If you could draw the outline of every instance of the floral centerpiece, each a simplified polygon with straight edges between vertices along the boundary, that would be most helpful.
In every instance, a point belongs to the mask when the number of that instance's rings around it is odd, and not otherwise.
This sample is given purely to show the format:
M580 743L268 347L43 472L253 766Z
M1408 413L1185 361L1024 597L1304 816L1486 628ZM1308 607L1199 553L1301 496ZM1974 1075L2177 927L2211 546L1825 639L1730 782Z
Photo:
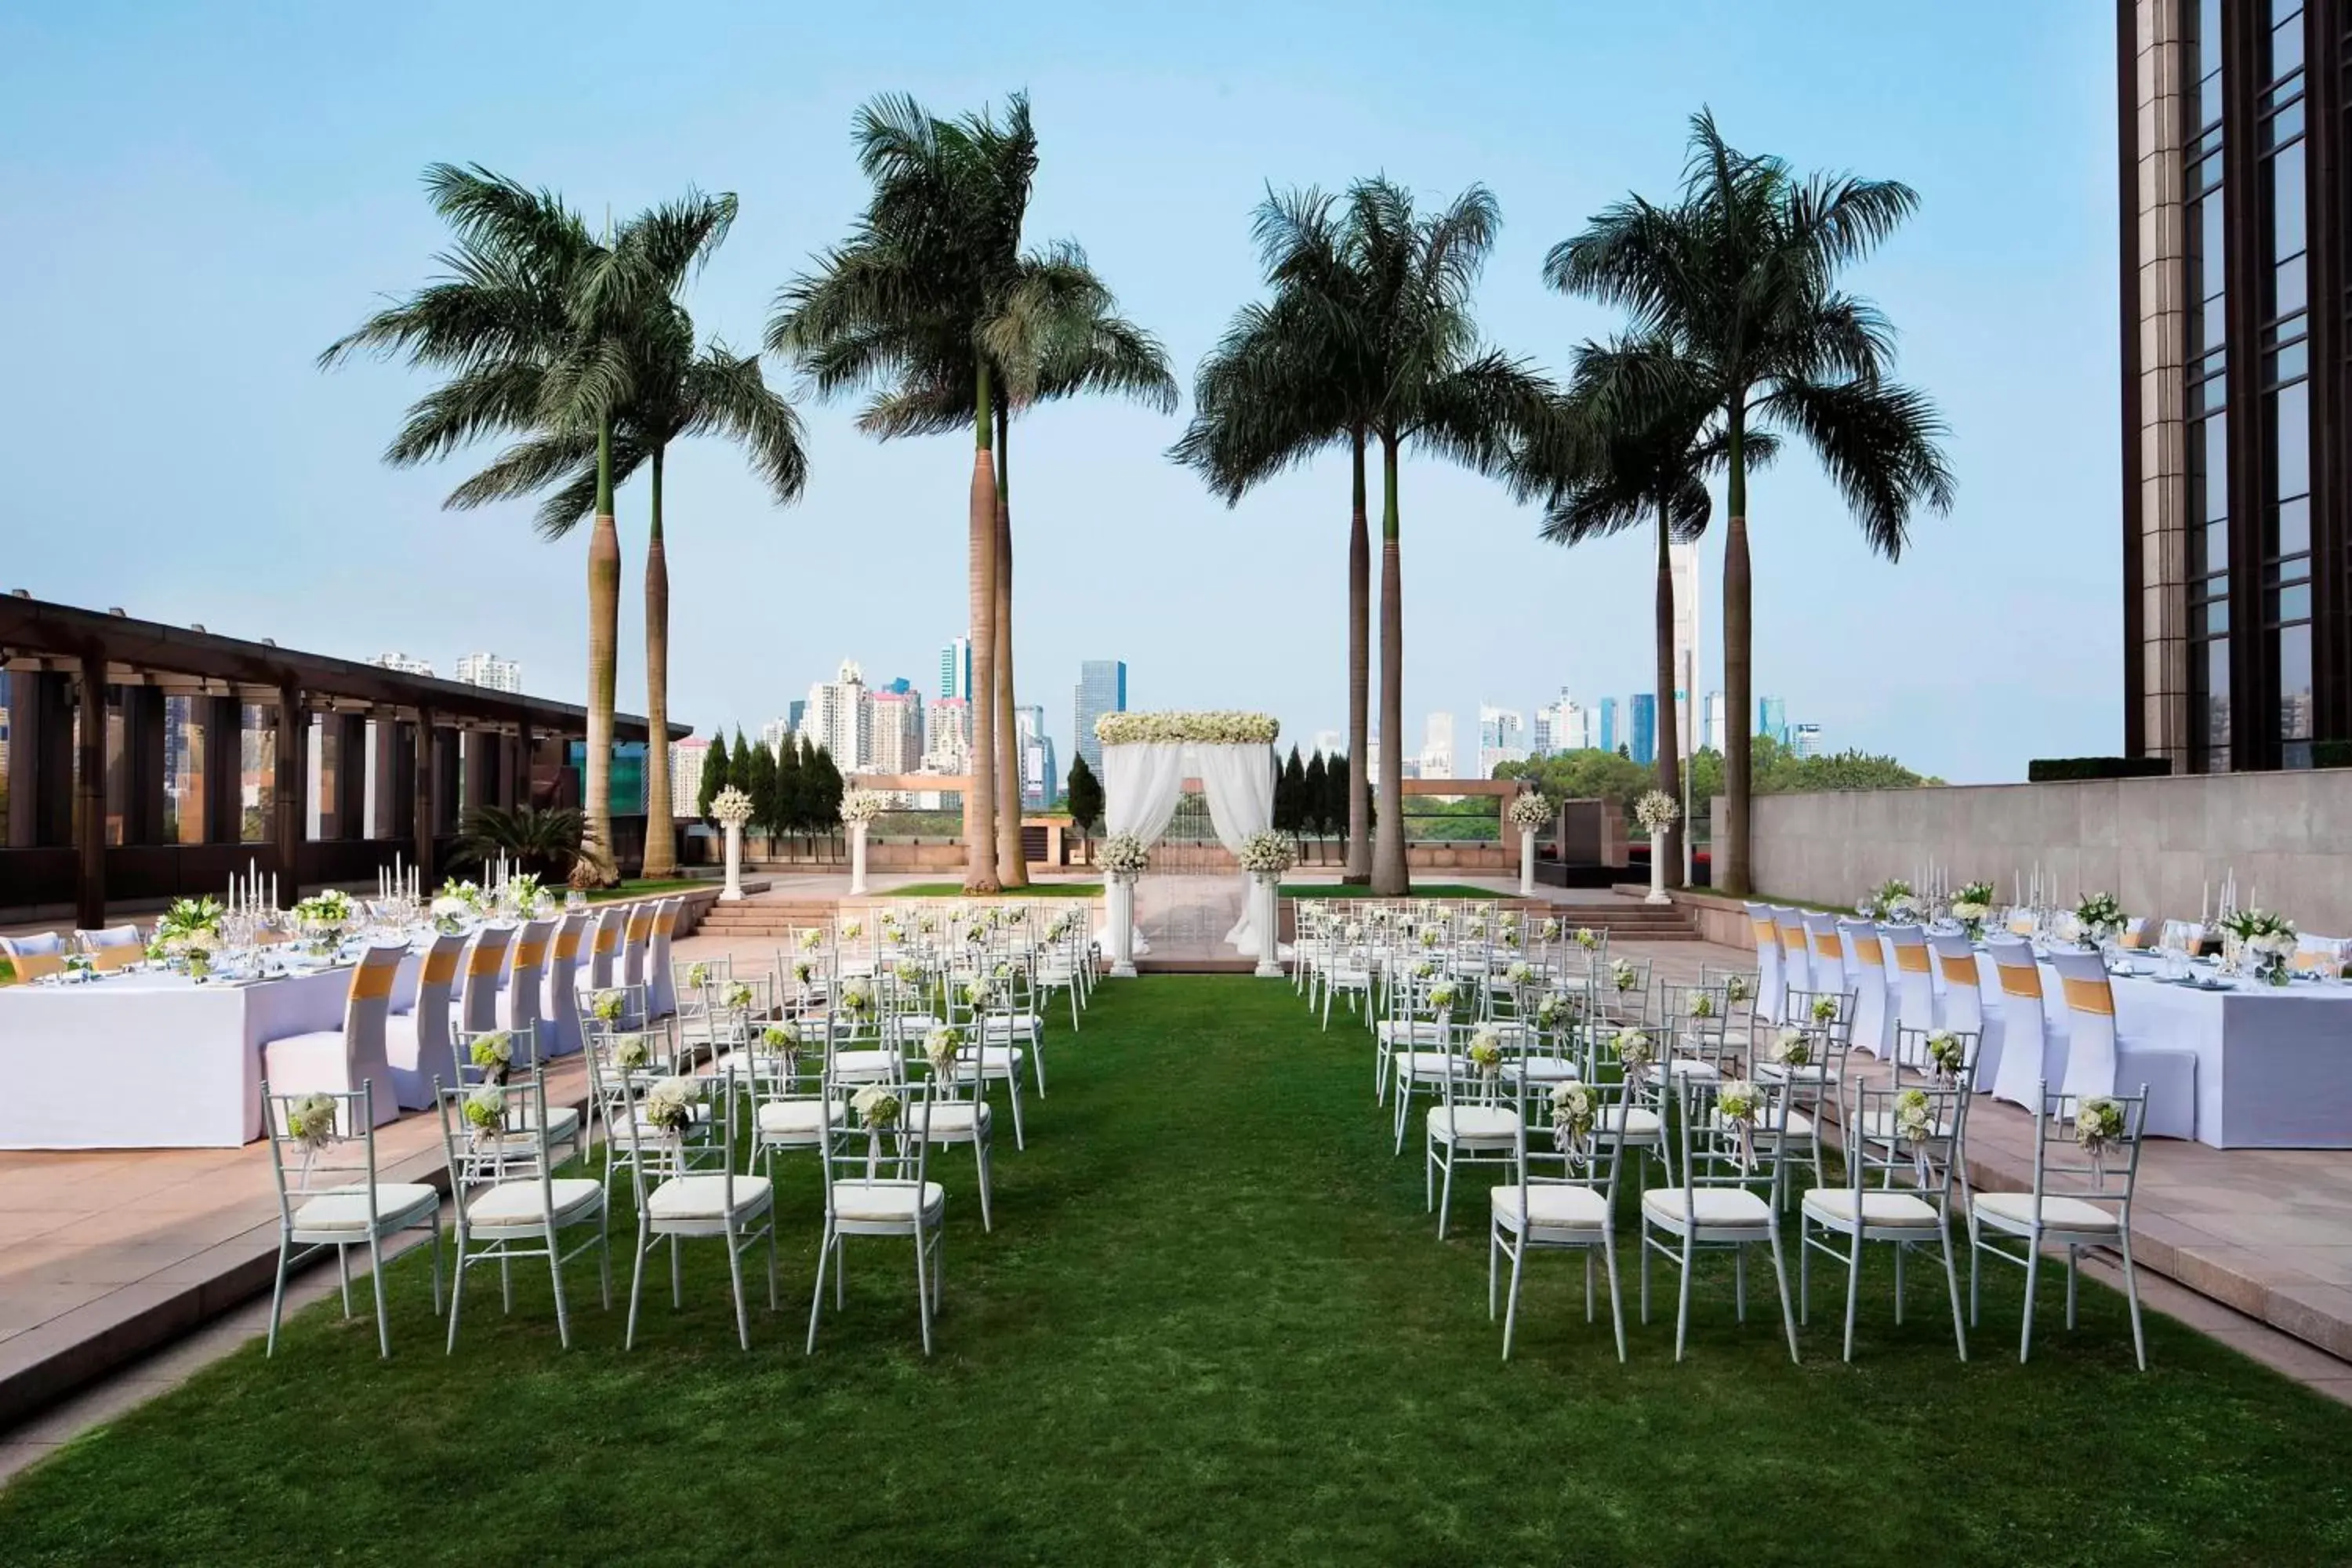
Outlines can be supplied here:
M1897 878L1888 879L1857 900L1856 910L1861 917L1883 923L1906 923L1917 916L1918 908L1912 887L1906 880Z
M1270 715L1244 711L1212 710L1208 711L1117 712L1100 714L1095 722L1096 738L1105 745L1197 743L1221 745L1271 744L1279 737L1279 722Z
M1523 833L1537 832L1551 823L1557 815L1556 809L1549 798L1539 791L1518 794L1508 803L1507 813L1510 822Z
M2077 940L2084 946L2095 948L2105 941L2120 933L2127 923L2125 914L2116 899L2105 891L2085 896L2074 910L2074 919Z
M1554 1141L1559 1150L1576 1160L1586 1148L1597 1124L1599 1098L1591 1088L1573 1079L1561 1081L1553 1088L1549 1095Z
M487 910L487 902L479 886L452 879L447 879L432 900L428 910L436 930L443 934L457 934L471 921L479 918Z
M150 948L151 956L183 963L191 975L201 978L208 972L212 954L218 950L226 909L217 900L207 896L173 900L157 924Z
M1634 805L1634 816L1645 831L1653 835L1664 833L1680 817L1680 808L1673 797L1659 790L1651 790L1641 795Z
M2124 1136L2125 1125L2121 1103L2110 1098L2092 1095L2078 1101L2074 1123L2074 1140L2090 1158L2095 1179L2104 1182L2105 1152Z
M298 902L289 913L296 930L311 939L321 951L334 947L357 919L356 909L348 894L339 889L329 889Z
M1503 1059L1503 1048L1499 1031L1490 1024L1484 1024L1474 1030L1466 1051L1467 1058L1484 1084L1490 1086L1498 1079Z
M1946 1029L1934 1029L1926 1036L1925 1049L1930 1069L1939 1080L1949 1085L1958 1085L1966 1065L1964 1044L1955 1032Z
M681 1139L696 1121L696 1108L702 1096L701 1085L690 1077L676 1076L659 1080L648 1089L642 1102L643 1121L666 1137L674 1141Z
M513 1040L510 1032L496 1030L475 1037L468 1045L468 1059L473 1066L482 1070L484 1083L504 1084L509 1076L513 1057Z
M1990 915L1993 894L1992 885L1986 881L1974 881L1960 887L1949 907L1950 915L1972 942L1981 940L1985 923Z
M520 914L527 918L537 916L545 905L551 903L551 898L536 874L525 872L510 878L501 888L501 895Z
M1250 835L1244 839L1237 858L1243 870L1262 880L1276 879L1296 864L1297 857L1297 846L1289 835L1273 830L1263 830Z
M2291 977L2291 958L2298 944L2294 924L2274 912L2255 908L2231 911L2219 921L2225 939L2225 966L2247 967L2250 960L2253 975L2273 984L2284 985Z
M1810 1034L1802 1027L1783 1025L1775 1035L1772 1049L1773 1061L1785 1068L1796 1068L1810 1066L1813 1059L1813 1041Z
M1116 833L1104 839L1097 855L1097 862L1114 880L1133 881L1148 869L1150 862L1149 847L1139 836L1131 833Z
M889 805L887 796L880 792L860 788L848 790L843 795L839 808L840 820L845 825L854 826L872 823Z
M713 819L725 826L731 826L740 829L751 821L757 809L750 795L739 787L730 784L719 790L712 797L710 814Z

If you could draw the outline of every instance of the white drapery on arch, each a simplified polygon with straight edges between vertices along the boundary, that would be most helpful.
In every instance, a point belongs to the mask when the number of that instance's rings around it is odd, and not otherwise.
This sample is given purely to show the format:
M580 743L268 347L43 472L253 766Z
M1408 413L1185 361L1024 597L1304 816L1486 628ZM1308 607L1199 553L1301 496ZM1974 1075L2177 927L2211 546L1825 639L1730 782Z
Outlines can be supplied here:
M1267 743L1134 742L1104 745L1106 826L1108 834L1132 833L1150 847L1164 837L1177 808L1185 777L1200 777L1213 826L1222 846L1237 856L1248 836L1270 828L1274 785L1273 750ZM1224 940L1244 956L1257 956L1262 947L1245 872L1241 918Z

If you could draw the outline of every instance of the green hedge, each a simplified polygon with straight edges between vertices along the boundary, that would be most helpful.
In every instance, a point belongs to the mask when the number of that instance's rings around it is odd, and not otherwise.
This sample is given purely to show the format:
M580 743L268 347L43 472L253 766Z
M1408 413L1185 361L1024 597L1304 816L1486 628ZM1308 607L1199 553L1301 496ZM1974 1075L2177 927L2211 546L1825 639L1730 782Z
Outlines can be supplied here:
M2169 775L2172 767L2168 759L2156 757L2078 757L2031 760L2028 768L2028 781L2035 783L2160 776Z
M2314 768L2352 767L2352 740L2315 741L2312 750L2312 760Z

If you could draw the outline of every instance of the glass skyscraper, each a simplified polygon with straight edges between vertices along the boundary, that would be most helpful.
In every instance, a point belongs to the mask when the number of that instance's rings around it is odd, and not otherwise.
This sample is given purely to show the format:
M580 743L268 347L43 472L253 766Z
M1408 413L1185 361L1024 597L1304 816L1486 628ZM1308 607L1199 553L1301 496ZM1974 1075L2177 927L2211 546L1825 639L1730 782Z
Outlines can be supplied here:
M1614 752L1618 745L1617 724L1617 700L1612 697L1600 699L1597 743L1600 750Z
M1631 761L1645 766L1654 763L1656 751L1656 696L1651 693L1635 693L1631 699Z
M1096 720L1102 714L1127 710L1127 667L1121 659L1083 660L1076 690L1074 714L1074 742L1077 754L1087 763L1089 770L1100 777L1103 765L1101 745L1095 733Z

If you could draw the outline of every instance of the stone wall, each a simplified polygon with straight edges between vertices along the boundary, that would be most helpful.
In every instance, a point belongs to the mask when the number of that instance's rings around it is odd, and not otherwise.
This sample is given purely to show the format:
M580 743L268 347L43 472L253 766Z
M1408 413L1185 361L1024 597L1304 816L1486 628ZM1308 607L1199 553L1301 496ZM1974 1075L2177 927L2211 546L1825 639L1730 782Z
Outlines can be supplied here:
M1769 896L1842 906L1887 877L1908 877L1927 859L1948 867L1955 880L1992 879L2002 900L2010 898L2014 876L2040 863L2070 902L2081 891L2111 890L2131 915L2194 919L2203 889L2235 870L2241 900L2281 910L2306 931L2352 936L2352 769L2010 785L1964 786L1759 796L1754 804L1754 885Z

